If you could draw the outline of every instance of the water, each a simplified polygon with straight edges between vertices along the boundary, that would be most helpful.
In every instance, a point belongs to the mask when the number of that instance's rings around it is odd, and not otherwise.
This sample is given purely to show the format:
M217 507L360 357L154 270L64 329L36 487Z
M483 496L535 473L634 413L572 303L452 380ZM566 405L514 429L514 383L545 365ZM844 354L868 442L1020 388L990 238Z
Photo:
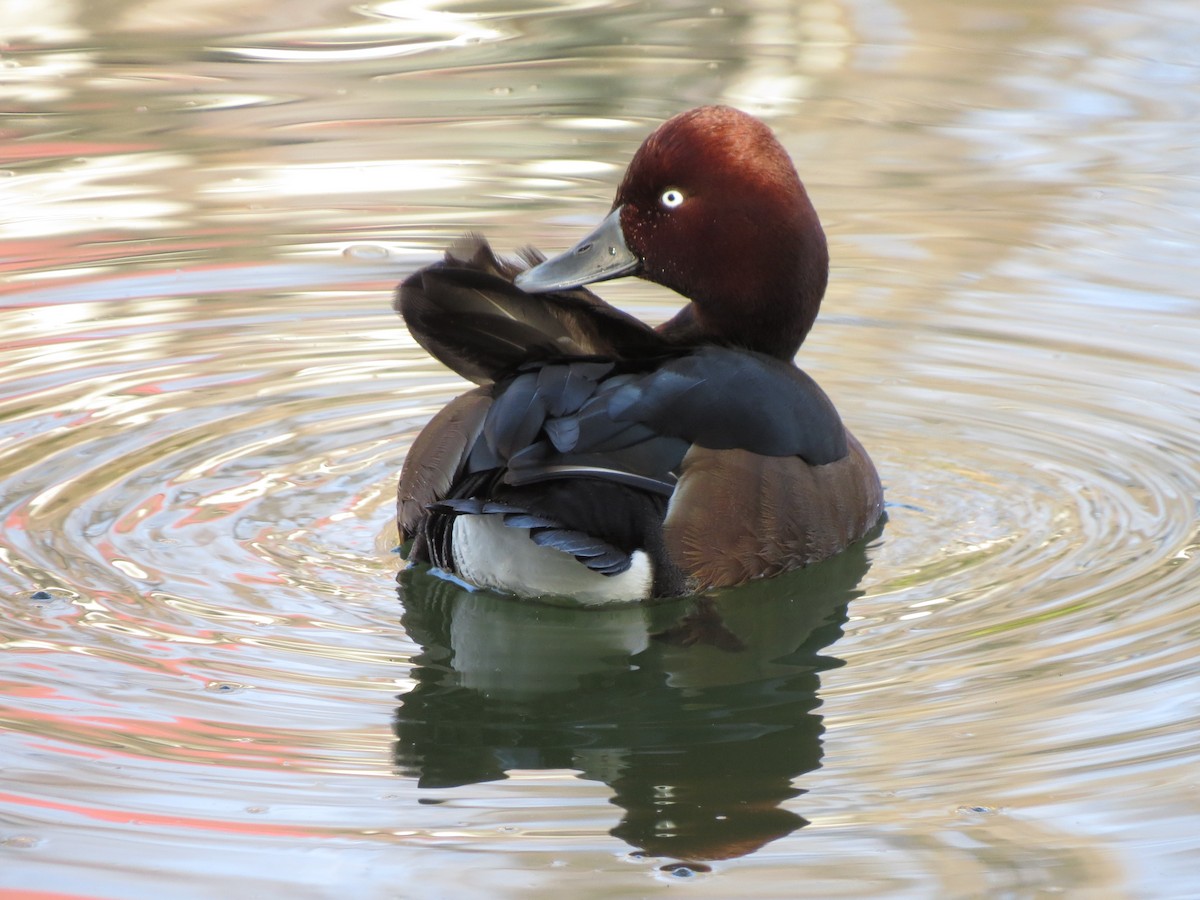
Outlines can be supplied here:
M1194 249L1200 236L1200 27L1188 0L935 3L931 0L713 4L253 3L56 1L0 4L0 322L0 636L4 647L0 745L0 888L99 897L339 897L648 896L681 886L703 897L847 896L1183 896L1192 892L1198 851L1197 555L1200 551L1200 272ZM498 248L563 249L599 218L636 143L669 114L718 100L766 117L792 152L830 234L835 271L823 314L801 356L875 458L886 484L890 518L882 535L831 565L694 603L595 614L520 605L417 575L397 585L391 521L395 475L418 428L464 385L422 353L388 309L392 285L466 229L486 232ZM654 322L676 306L662 290L634 281L604 285L604 296Z

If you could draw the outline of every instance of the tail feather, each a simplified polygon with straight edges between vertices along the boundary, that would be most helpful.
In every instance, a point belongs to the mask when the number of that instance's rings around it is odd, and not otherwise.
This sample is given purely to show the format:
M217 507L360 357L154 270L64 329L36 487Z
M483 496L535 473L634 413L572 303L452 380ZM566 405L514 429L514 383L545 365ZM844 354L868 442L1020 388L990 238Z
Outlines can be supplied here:
M569 554L586 567L601 574L612 576L628 570L632 563L631 554L600 538L579 530L568 528L548 518L530 513L510 504L476 498L450 498L433 503L428 507L434 521L441 520L435 528L445 541L442 551L446 558L434 562L445 568L451 562L449 536L453 528L453 519L459 515L501 514L504 526L529 529L529 537L535 544Z

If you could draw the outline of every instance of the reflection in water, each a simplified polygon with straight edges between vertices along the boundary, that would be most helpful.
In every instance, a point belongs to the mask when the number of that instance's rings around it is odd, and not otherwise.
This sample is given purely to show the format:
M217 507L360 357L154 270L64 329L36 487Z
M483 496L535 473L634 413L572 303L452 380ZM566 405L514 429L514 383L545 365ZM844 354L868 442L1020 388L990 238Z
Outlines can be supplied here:
M416 686L403 697L395 718L397 766L402 774L417 776L421 788L447 787L505 778L509 769L577 769L582 777L608 783L625 815L610 833L652 855L688 860L725 859L748 854L808 823L783 803L803 793L792 780L821 766L823 726L818 708L819 673L842 663L818 651L840 638L848 604L869 566L865 542L819 566L709 597L604 611L542 606L466 590L414 568L400 574L405 629L423 647L411 673Z

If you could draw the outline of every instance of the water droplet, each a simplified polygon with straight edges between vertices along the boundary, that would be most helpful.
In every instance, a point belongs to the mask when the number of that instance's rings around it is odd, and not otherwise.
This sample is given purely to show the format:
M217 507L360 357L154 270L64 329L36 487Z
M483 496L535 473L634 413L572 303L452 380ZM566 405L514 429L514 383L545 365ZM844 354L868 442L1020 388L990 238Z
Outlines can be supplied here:
M19 849L30 849L35 848L41 844L42 840L34 835L24 834L18 834L0 838L0 847Z
M661 866L659 870L679 878L688 878L693 877L698 874L706 873L712 871L709 866L699 863L686 863L678 862Z
M981 805L962 805L956 808L956 814L963 816L988 816L997 814L997 809L993 807Z
M343 257L348 258L364 260L381 260L389 258L390 252L387 248L378 245L366 244L360 244L345 248L342 252Z
M512 87L502 86L501 86L491 88L491 94L499 96L506 96L513 93Z
M206 684L205 689L211 692L218 693L234 693L245 689L247 685L231 682L218 682L214 681Z

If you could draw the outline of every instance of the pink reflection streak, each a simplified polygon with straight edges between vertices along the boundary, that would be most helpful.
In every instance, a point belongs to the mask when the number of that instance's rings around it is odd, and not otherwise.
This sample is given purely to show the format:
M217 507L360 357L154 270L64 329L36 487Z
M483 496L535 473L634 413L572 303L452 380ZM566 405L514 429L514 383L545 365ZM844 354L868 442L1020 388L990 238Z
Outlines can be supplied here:
M27 143L6 143L0 151L0 163L24 160L37 160L62 157L102 156L160 149L157 145L147 143L135 144L61 141L36 141Z
M0 888L0 900L96 900L95 895L81 895L51 892L35 891L20 889L6 889Z
M35 798L14 794L0 793L0 804L22 807L44 809L73 814L89 819L122 825L157 826L168 828L214 831L223 833L283 837L323 838L337 833L329 830L307 829L293 826L208 820L199 818L117 810L105 810Z
M306 755L302 747L283 743L285 733L239 728L188 717L175 717L162 724L120 717L84 716L62 716L28 710L8 710L3 720L11 731L16 725L29 738L54 742L35 745L41 750L93 759L124 757L132 759L169 759L172 763L197 765L250 763L256 768L287 768ZM153 754L119 745L87 750L87 744L106 744L108 734L124 738L126 743L184 750L181 754ZM269 748L271 752L236 752L222 745L240 740L252 748ZM198 746L200 740L208 743L209 747Z
M165 509L167 499L166 494L159 492L152 495L116 520L113 526L113 530L120 534L128 534L134 532L140 525L144 518L161 513Z

